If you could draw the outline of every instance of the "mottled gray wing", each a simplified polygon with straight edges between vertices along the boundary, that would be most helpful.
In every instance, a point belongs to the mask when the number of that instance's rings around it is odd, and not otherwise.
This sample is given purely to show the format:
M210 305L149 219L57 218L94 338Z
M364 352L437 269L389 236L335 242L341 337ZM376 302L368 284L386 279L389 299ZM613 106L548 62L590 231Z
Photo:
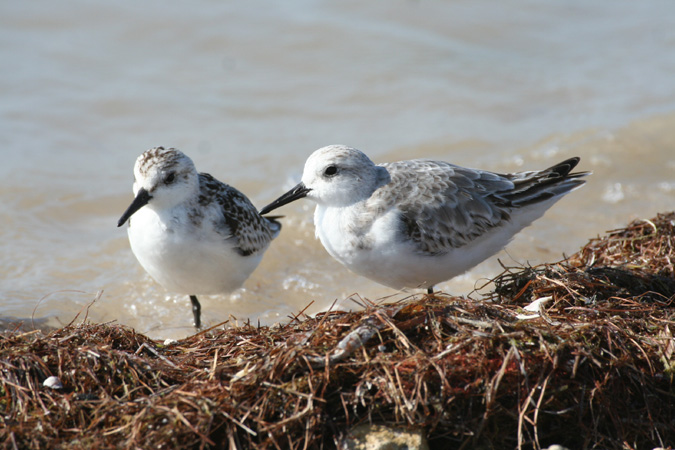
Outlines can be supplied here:
M496 194L513 189L513 182L494 173L468 169L442 162L423 160L412 160L382 165L390 172L391 181L385 188L391 198L386 198L384 189L379 189L371 200L396 205L401 212L401 229L403 234L417 244L421 253L430 254L439 254L461 246L469 242L509 217L507 203Z
M257 210L246 196L234 188L217 180L207 173L200 173L200 185L202 193L199 199L200 206L204 207L215 202L222 213L221 229L226 239L236 239L238 252L243 256L250 255L264 248L278 233L281 225L273 219L268 219L259 215Z
M462 246L509 219L513 209L542 201L566 193L584 182L576 179L587 173L569 174L579 158L572 158L548 169L537 172L525 172L505 175L484 171L464 168L443 162L424 160L405 161L382 165L390 172L391 182L376 191L369 201L369 206L384 210L396 204L401 213L401 232L416 243L421 253L430 254L440 254Z

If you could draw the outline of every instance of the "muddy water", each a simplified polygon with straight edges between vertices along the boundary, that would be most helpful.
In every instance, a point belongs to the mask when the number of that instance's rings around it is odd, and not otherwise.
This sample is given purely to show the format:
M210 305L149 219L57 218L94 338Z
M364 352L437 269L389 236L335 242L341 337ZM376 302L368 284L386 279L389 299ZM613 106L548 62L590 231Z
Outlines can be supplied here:
M153 145L177 146L192 157L197 167L239 188L261 207L299 180L304 160L316 147L338 142L361 148L377 162L425 156L497 171L538 169L573 155L582 156L581 169L595 172L585 187L565 198L496 257L439 288L462 295L501 270L497 258L507 265L552 261L578 249L590 237L675 206L675 7L671 2L613 2L611 9L599 2L543 3L519 0L498 5L488 2L294 2L290 4L201 2L186 4L116 2L108 5L70 0L56 4L46 1L5 3L0 8L0 157L0 240L0 315L4 320L34 318L56 325L70 322L80 312L93 320L121 322L156 337L179 337L191 332L188 301L157 286L134 260L124 230L114 226L131 199L132 166L137 155ZM374 300L398 293L347 272L327 255L313 235L311 205L299 202L284 209L284 230L244 288L229 295L202 298L205 323L215 324L225 320L270 323L282 320L313 302L307 312L315 312L337 301L344 307L352 307L351 294Z

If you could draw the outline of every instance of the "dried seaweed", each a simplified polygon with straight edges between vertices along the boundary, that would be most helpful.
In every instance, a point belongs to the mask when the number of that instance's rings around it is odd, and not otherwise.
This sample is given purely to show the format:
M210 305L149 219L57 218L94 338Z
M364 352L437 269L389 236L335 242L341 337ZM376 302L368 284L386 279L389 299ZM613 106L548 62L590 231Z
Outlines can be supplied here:
M529 268L509 268L494 280L496 290L478 302L442 294L414 296L401 303L390 305L369 304L363 312L327 312L311 319L301 314L285 325L270 327L243 326L208 331L165 346L121 325L81 323L50 332L6 332L0 336L0 441L7 449L168 448L184 449L227 448L294 449L339 447L352 426L366 422L424 428L432 448L455 449L543 448L556 443L572 448L637 449L672 446L675 441L675 302L675 275L672 262L675 239L675 213L636 223L589 242L580 252L560 262ZM59 390L42 385L52 375L64 385ZM529 312L523 308L537 300L540 306Z

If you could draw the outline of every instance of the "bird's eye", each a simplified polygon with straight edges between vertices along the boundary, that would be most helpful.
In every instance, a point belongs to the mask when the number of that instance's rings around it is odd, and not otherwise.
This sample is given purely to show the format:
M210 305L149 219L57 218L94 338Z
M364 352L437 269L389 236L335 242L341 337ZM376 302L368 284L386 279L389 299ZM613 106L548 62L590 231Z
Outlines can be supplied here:
M330 177L331 177L337 174L338 170L338 168L334 165L329 165L324 171L324 175Z
M175 172L169 172L171 173L167 174L164 180L165 185L166 184L170 184L174 182L175 180Z

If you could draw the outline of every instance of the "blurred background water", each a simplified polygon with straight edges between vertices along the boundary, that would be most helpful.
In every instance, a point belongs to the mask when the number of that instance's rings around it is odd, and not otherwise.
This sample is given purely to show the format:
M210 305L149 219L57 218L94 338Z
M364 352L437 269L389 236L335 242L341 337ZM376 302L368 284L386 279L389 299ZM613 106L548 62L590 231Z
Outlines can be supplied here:
M191 156L198 168L244 191L259 208L299 181L305 159L317 147L339 143L358 147L378 162L424 157L502 172L539 169L570 156L582 156L580 169L595 172L585 187L562 200L541 219L520 234L498 258L507 265L554 261L577 250L587 239L637 219L674 209L675 197L675 3L668 0L539 2L534 0L486 1L389 1L199 2L103 2L38 0L30 2L4 2L0 7L0 207L2 251L0 259L0 316L5 320L38 318L53 326L68 323L95 298L87 313L90 320L123 322L155 337L180 337L192 332L188 298L166 292L146 275L130 251L125 230L115 224L131 200L132 168L136 157L150 146L175 146ZM309 313L328 308L336 299L344 309L356 305L348 299L353 293L374 301L395 292L352 274L331 259L314 238L311 203L298 202L284 209L284 229L244 288L230 295L202 298L206 325L227 320L268 324L285 320L312 302ZM455 294L466 294L501 270L496 257L439 288Z

